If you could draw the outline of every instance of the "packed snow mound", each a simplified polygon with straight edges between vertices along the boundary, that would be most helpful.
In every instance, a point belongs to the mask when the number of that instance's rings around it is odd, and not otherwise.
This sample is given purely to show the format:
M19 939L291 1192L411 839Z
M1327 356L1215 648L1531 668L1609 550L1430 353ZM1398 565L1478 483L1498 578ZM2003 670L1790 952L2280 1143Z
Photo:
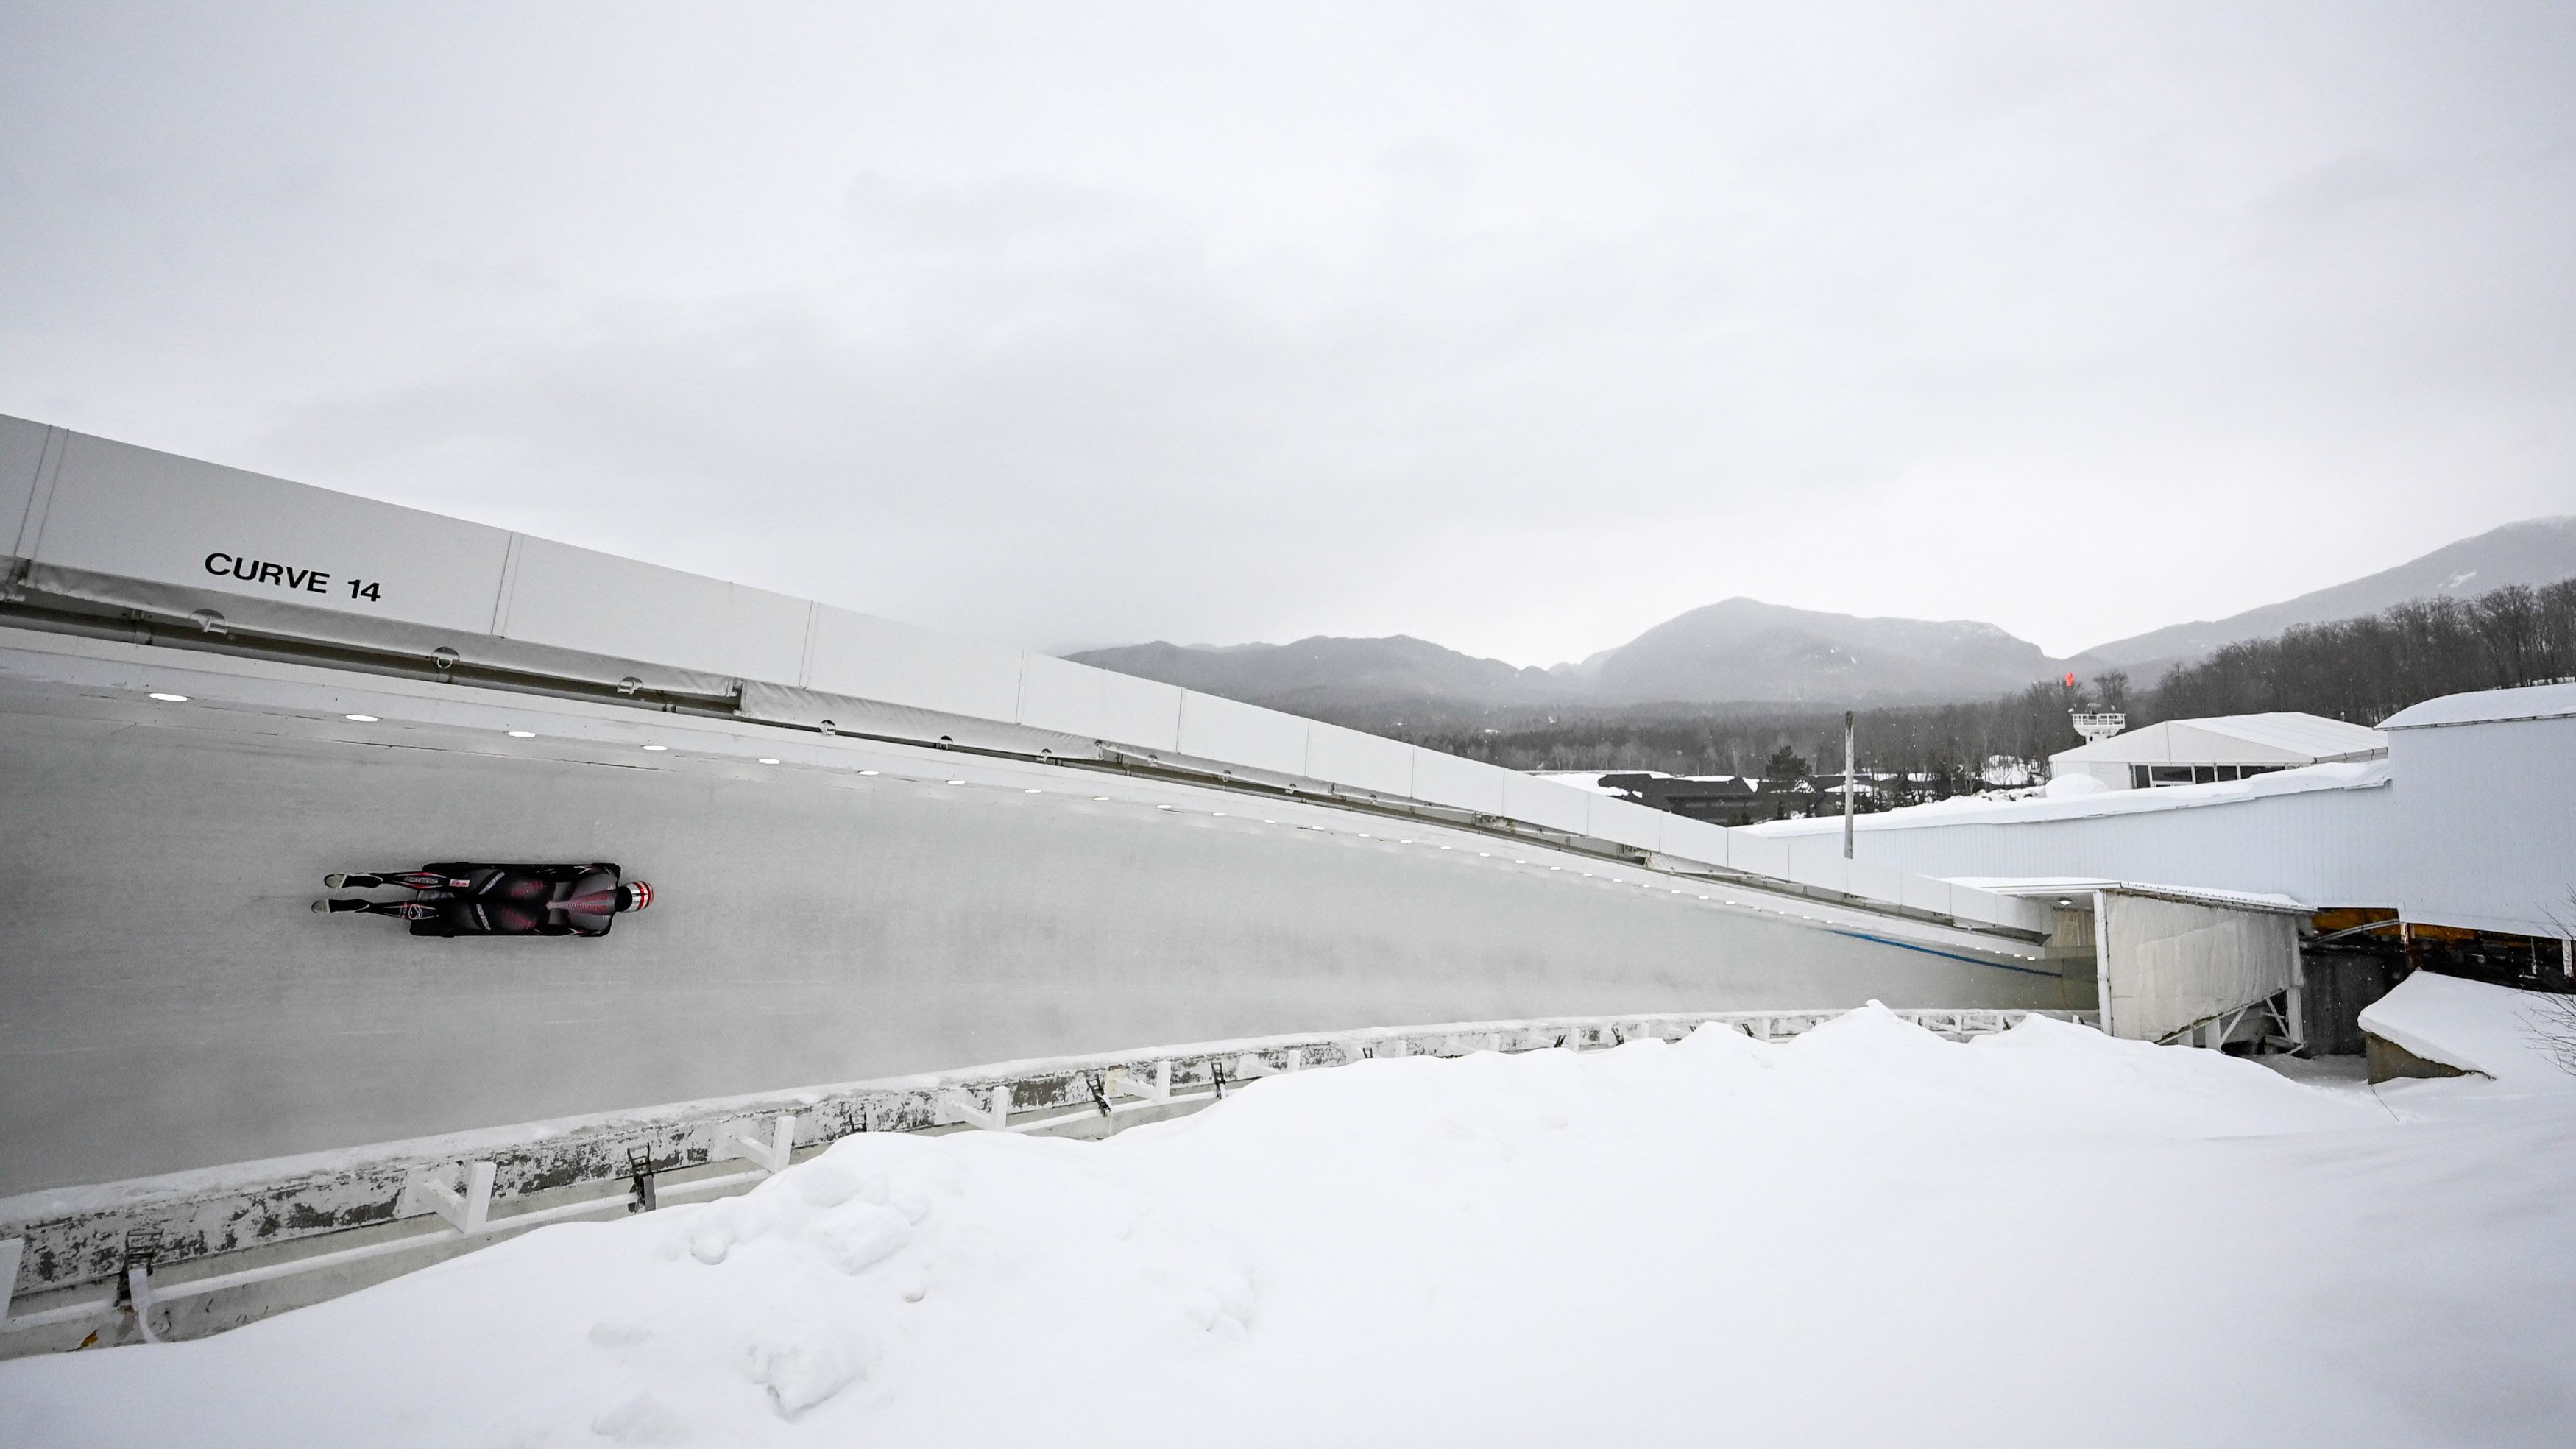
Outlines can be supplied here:
M1960 1046L1870 1008L1780 1045L1719 1028L1609 1051L1380 1060L1253 1082L1210 1110L1090 1145L1000 1133L852 1137L735 1200L537 1232L373 1289L203 1341L0 1363L0 1443L28 1447L114 1443L450 1445L1533 1444L2208 1444L2237 1424L2266 1444L2566 1443L2576 1396L2554 1329L2576 1319L2576 1265L2557 1249L2576 1222L2576 1106L2516 1098L2476 1124L2401 1122L2369 1095L2320 1093L2220 1054L2123 1042L2048 1019Z
M2564 1040L2576 1050L2576 1014L2569 999L2417 971L2358 1016L2361 1028L2424 1059L2481 1074L2518 1090L2576 1091L2576 1077L2561 1065L2553 1040Z
M2111 788L2107 783L2089 774L2073 773L2053 777L2043 789L2044 798L2055 800L2102 793Z

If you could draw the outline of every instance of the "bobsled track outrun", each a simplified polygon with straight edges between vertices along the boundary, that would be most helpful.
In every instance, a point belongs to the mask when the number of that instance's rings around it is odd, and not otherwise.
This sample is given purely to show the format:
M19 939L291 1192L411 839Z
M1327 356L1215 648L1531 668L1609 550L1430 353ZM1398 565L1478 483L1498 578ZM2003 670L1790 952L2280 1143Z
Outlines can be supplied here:
M0 418L0 819L0 1102L0 1352L214 1330L545 1220L733 1186L845 1131L1026 1126L1089 1130L1209 1097L1228 1081L1381 1051L1596 1045L1721 1017L1768 1034L1874 998L1960 1032L2000 1028L2007 1012L2095 1008L2093 941L2054 901L2021 899L1838 859L1796 862L1778 843L1316 722L546 541L24 422ZM325 873L473 862L619 862L654 898L607 936L422 937L381 916L316 914Z

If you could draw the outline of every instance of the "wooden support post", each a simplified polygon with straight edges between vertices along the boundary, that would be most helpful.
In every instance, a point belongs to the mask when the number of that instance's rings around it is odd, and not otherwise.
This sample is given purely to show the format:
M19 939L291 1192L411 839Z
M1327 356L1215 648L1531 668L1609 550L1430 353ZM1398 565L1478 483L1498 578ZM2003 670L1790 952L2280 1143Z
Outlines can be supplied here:
M753 1135L747 1122L728 1123L719 1128L711 1148L711 1158L715 1160L746 1159L772 1175L782 1171L791 1163L797 1118L793 1113L782 1113L773 1118L769 1140L763 1141Z
M446 1183L444 1171L417 1170L407 1180L397 1208L397 1217L434 1213L444 1219L461 1234L471 1236L485 1232L497 1165L490 1161L479 1161L466 1164L466 1183L462 1194Z
M2109 951L2107 893L2096 889L2092 894L2094 944L2096 959L2097 1007L2101 1031L2107 1036L2115 1036L2113 961Z
M1171 1063L1167 1061L1156 1062L1151 1078L1140 1078L1133 1068L1122 1068L1112 1073L1109 1079L1109 1089L1113 1092L1157 1102L1169 1101L1171 1093Z
M2294 924L2291 935L2290 983L2285 993L2286 1023L2287 1034L2294 1044L2294 1054L2306 1055L2305 1022L2305 980L2303 951Z
M142 1339L149 1344L162 1342L149 1320L153 1307L148 1264L130 1263L126 1272L129 1303Z
M1844 722L1845 730L1845 748L1843 786L1843 855L1846 860L1854 859L1856 749L1855 745L1855 716L1853 711L1846 711Z
M941 1124L963 1123L987 1130L1002 1130L1007 1128L1011 1104L1011 1089L1006 1083L990 1089L989 1107L961 1088L942 1088L935 1098L937 1122Z

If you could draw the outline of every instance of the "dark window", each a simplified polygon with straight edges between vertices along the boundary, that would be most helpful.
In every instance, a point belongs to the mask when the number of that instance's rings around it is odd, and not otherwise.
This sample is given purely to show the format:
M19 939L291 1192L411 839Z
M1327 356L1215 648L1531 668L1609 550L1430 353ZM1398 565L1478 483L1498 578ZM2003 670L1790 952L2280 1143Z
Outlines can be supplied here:
M2134 764L2129 767L2130 771L2131 788L2138 789L2149 788L2151 784L2149 767L2141 764Z
M2155 765L2149 767L2149 783L2154 786L2183 785L2193 783L2193 767L2188 765Z

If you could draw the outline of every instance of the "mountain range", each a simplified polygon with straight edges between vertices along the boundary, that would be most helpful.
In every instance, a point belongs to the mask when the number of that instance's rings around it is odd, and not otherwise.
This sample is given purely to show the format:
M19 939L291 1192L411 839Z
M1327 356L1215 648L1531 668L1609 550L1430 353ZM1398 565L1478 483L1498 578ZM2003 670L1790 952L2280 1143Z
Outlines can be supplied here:
M2085 653L2136 674L2159 672L2164 665L2200 658L2231 642L2271 636L2291 627L2373 614L2405 600L2435 596L2470 597L2507 585L2539 586L2576 576L2576 516L2556 516L2513 523L2443 547L2407 563L2220 620L2178 624L2090 648Z
M1073 653L1072 660L1285 711L1369 728L1419 715L1457 719L1537 709L1649 706L1841 708L1991 698L2071 671L2082 678L2116 666L2143 680L2236 640L2264 637L2291 626L2369 614L2406 599L2435 595L2466 597L2506 584L2541 584L2576 576L2576 516L2515 523L2454 543L2403 565L2223 619L2174 625L2058 658L1990 623L1845 616L1734 598L1683 613L1615 648L1544 670L1477 658L1410 636L1371 638L1314 637L1289 643L1216 647L1158 642Z

